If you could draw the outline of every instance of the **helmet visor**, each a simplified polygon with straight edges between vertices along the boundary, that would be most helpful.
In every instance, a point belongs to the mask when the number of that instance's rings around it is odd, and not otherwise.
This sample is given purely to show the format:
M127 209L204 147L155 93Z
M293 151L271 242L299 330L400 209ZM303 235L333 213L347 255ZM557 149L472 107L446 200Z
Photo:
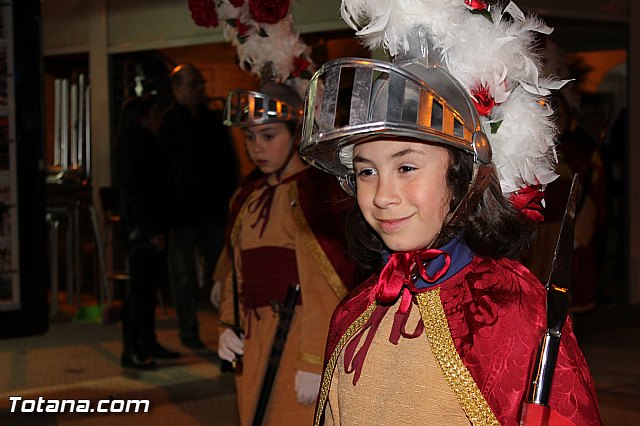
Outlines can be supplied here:
M274 122L299 122L302 116L302 112L283 101L266 95L262 93L245 90L234 90L229 93L225 107L223 124L232 127L244 127L269 123Z
M474 133L481 130L479 117L467 92L450 74L440 67L427 66L417 61L395 64L383 61L353 58L342 58L327 63L313 76L307 91L301 148L301 156L314 166L338 176L347 176L350 171L346 161L340 159L340 153L345 147L369 140L382 137L396 138L407 137L430 143L449 144L474 154Z

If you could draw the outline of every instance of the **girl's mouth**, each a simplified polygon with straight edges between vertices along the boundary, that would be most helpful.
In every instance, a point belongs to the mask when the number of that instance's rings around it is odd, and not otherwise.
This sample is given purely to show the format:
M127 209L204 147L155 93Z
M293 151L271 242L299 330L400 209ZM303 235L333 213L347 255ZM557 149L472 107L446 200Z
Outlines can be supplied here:
M378 219L378 221L381 231L385 233L390 233L396 231L402 227L407 223L411 216L406 216L408 217L393 219Z

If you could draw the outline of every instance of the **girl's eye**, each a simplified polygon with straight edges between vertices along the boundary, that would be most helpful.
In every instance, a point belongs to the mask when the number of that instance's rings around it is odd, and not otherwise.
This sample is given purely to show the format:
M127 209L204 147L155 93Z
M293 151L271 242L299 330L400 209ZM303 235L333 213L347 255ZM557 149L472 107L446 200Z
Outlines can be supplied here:
M264 134L263 137L265 141L269 141L273 139L274 137L274 135L272 134Z
M405 165L401 166L399 168L400 173L408 173L417 169L416 167Z
M363 177L370 176L376 174L375 170L371 168L364 168L356 172L357 176L359 177Z
M248 143L253 141L253 136L248 134L246 135L245 136L245 142L247 142Z

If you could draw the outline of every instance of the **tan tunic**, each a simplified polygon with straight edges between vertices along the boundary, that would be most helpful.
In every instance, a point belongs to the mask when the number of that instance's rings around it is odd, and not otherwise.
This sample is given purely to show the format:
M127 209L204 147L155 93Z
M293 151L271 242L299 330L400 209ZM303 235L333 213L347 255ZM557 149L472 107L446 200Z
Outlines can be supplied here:
M325 425L416 425L453 426L470 424L464 412L444 378L442 371L432 353L427 336L423 333L415 339L400 338L397 347L388 341L399 300L383 318L367 353L361 375L355 387L352 382L353 374L345 374L344 349L340 355L334 372L325 412ZM406 328L410 333L421 319L418 307L413 304Z
M321 374L322 370L322 358L331 315L339 300L327 282L312 254L313 249L308 240L310 234L307 229L301 229L300 221L294 217L298 208L295 198L291 198L297 183L293 180L276 187L268 224L260 238L261 224L251 228L259 213L250 214L245 207L259 196L265 188L258 188L248 198L238 217L236 230L237 238L234 242L235 260L239 288L242 289L242 268L260 268L260 265L241 265L240 251L268 246L294 249L301 289L302 305L297 306L266 414L266 425L304 425L313 423L314 405L303 406L297 402L294 384L296 369ZM260 307L243 318L243 328L250 334L245 340L243 373L236 379L239 409L242 425L251 424L278 320L270 307ZM231 276L229 275L225 287L225 294L221 307L221 320L233 324L233 314ZM291 175L303 170L293 170Z

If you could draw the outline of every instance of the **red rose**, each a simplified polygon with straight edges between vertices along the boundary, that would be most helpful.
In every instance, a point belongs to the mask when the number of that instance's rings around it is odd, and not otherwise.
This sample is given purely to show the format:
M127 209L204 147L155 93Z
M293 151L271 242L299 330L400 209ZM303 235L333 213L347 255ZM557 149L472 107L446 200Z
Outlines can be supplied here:
M510 196L510 200L514 207L522 214L534 222L541 222L545 219L542 214L543 207L542 206L542 201L544 197L544 193L541 189L541 185L532 185L521 189Z
M489 93L488 89L485 85L481 85L481 86L471 92L473 102L478 112L482 116L489 116L492 110L495 105L495 101Z
M237 7L242 7L244 3L244 0L230 0L230 2L234 7L239 8Z
M481 11L482 10L486 10L488 6L488 4L480 0L464 0L465 4L472 8L472 9Z
M257 22L272 24L276 23L283 19L288 13L290 4L289 0L249 0L249 8L254 20Z
M311 62L301 57L297 57L293 58L293 70L290 74L295 77L300 77L300 76L303 72L307 71L311 64Z
M217 11L213 0L188 0L188 6L191 12L192 19L198 26L209 27L217 27L219 24Z

